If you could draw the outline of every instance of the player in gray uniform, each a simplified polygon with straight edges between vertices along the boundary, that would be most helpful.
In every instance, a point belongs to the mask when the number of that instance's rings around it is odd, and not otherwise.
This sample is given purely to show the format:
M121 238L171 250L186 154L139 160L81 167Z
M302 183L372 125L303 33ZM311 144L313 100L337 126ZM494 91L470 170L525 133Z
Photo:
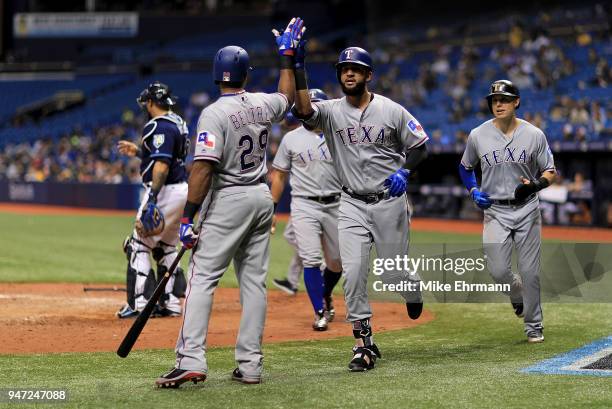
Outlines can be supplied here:
M249 93L244 90L249 68L249 59L246 50L236 46L224 47L217 52L213 65L213 78L220 87L221 95L217 101L204 109L199 117L193 165L189 179L188 197L181 222L180 238L184 246L193 249L188 271L189 275L183 322L177 339L175 367L155 381L159 387L176 387L187 381L204 381L209 370L205 354L209 319L211 313L214 290L233 258L239 286L242 315L235 350L235 357L238 367L232 372L232 379L244 383L252 384L261 382L263 358L261 346L267 306L266 280L269 257L270 231L274 207L269 189L265 182L266 168L266 146L272 123L282 121L294 98L294 81L292 72L295 37L302 34L302 21L293 19L283 34L277 37L281 59L281 66L278 92L273 94ZM194 231L193 219L210 188L212 192L209 206L201 211L199 234Z
M271 189L274 202L279 203L287 178L290 174L291 196L291 218L294 229L298 254L304 267L304 282L315 313L314 330L325 331L335 315L332 298L332 292L340 277L342 272L339 250L337 220L341 186L323 135L302 126L284 135L273 163L274 170ZM310 94L313 101L328 100L327 95L319 89L311 89ZM325 256L326 266L322 274L322 252Z
M489 271L496 282L511 284L510 299L516 315L524 318L525 331L529 343L543 342L542 308L540 302L540 285L539 281L541 234L541 219L537 192L551 184L555 175L554 159L543 131L524 120L516 118L516 110L520 105L519 89L506 79L493 82L487 98L489 108L494 117L472 130L469 136L459 169L462 180L477 206L484 210L483 244ZM512 273L511 266L513 246L517 252L519 275ZM482 187L478 188L473 169L479 162L482 172Z
M353 358L348 366L351 371L363 371L373 368L380 353L373 340L370 318L372 313L368 300L367 285L372 245L376 246L377 257L394 259L408 254L409 224L405 191L409 174L426 155L425 143L428 138L419 122L402 106L381 95L370 92L367 86L372 77L372 61L368 52L358 47L349 47L341 52L336 66L338 79L346 97L311 104L303 68L296 67L296 100L295 113L309 127L322 129L343 186L338 220L340 250L345 279L344 286L347 320L351 322L356 343ZM420 292L403 292L409 315L413 320L420 316L423 304ZM400 271L386 271L381 278L386 282L395 282L407 280L419 281L418 275Z

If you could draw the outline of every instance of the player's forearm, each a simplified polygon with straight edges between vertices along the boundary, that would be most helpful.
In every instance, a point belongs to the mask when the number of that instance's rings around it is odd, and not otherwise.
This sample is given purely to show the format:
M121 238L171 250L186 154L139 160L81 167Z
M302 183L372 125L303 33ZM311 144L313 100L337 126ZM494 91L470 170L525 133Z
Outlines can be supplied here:
M161 189L164 185L167 179L169 172L169 166L167 163L160 161L155 161L152 171L152 181L151 185L150 194L153 200L157 200L157 196Z
M427 158L428 154L426 144L423 144L417 148L409 150L406 154L406 161L404 167L405 168L411 171L415 170L419 165L421 163Z
M188 191L187 200L182 217L193 220L202 203L209 192L212 181L214 166L213 162L202 160L198 160L193 163L188 182Z
M305 70L295 70L296 82L295 113L298 118L303 119L307 119L311 117L314 112L311 104L310 95L309 96Z
M542 177L546 179L548 181L548 185L552 184L554 181L556 175L555 171L551 171L549 170L542 173Z
M293 105L295 98L295 84L294 67L294 62L293 57L289 56L281 56L280 65L280 73L278 87L278 92L279 92L286 96L289 102L289 106Z
M287 173L274 169L271 175L272 182L271 185L271 193L273 201L276 205L280 201L282 194L284 190L287 176Z
M477 189L477 183L475 173L473 170L465 168L463 164L460 163L459 167L459 171L461 179L468 192L471 193L473 189Z

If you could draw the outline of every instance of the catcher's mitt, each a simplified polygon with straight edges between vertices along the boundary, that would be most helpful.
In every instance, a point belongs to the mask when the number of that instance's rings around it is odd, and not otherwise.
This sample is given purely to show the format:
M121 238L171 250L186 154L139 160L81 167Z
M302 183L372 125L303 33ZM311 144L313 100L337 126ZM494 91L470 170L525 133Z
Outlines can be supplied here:
M140 218L135 223L135 229L139 236L143 238L158 235L164 230L165 224L164 216L160 210L156 205L152 204L145 208Z

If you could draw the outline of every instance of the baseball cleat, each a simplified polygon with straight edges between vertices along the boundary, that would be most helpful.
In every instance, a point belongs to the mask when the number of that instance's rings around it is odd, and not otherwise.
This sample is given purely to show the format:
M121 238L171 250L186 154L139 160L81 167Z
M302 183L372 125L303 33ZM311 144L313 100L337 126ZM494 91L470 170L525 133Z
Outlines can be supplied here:
M544 337L542 332L536 331L538 332L535 332L528 334L527 342L530 343L540 343L544 342Z
M260 384L261 382L261 378L252 378L244 376L240 371L239 368L235 368L233 372L232 371L232 376L231 378L232 380L246 384Z
M325 297L324 299L325 303L325 312L327 319L328 322L330 323L334 320L335 316L335 310L333 304L333 299L331 295L329 297Z
M324 331L328 329L328 322L329 322L326 314L324 310L319 310L315 315L315 320L313 324L313 329L317 331Z
M182 384L190 381L196 384L199 382L204 382L206 379L206 374L202 372L198 371L183 370L178 368L174 368L168 373L163 375L156 380L155 383L158 388L178 388Z
M295 287L293 287L289 281L285 279L282 280L278 279L273 279L273 284L278 288L288 294L294 296L297 294L298 289Z
M514 303L513 301L512 306L513 308L516 316L520 318L524 317L524 305L522 302L518 303Z
M158 305L156 305L154 310L151 315L152 318L171 317L179 317L183 314L179 311L175 311L165 307L161 307Z
M409 317L413 320L415 320L419 318L422 312L423 308L423 303L421 302L419 303L406 303L407 312Z
M354 356L350 363L349 363L348 367L351 372L363 372L374 368L376 357L375 353L370 349L366 347L358 347L353 349Z
M132 309L129 304L125 304L116 314L117 317L121 319L135 318L139 315L139 311L135 310Z

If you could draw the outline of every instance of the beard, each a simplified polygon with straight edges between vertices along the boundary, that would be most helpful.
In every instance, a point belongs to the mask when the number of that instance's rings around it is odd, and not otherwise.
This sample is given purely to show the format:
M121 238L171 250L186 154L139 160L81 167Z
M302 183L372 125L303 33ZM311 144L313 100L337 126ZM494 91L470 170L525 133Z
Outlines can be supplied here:
M356 82L353 88L347 88L344 83L340 83L343 93L348 96L356 96L363 95L365 91L366 85L366 81L361 81L363 82Z

